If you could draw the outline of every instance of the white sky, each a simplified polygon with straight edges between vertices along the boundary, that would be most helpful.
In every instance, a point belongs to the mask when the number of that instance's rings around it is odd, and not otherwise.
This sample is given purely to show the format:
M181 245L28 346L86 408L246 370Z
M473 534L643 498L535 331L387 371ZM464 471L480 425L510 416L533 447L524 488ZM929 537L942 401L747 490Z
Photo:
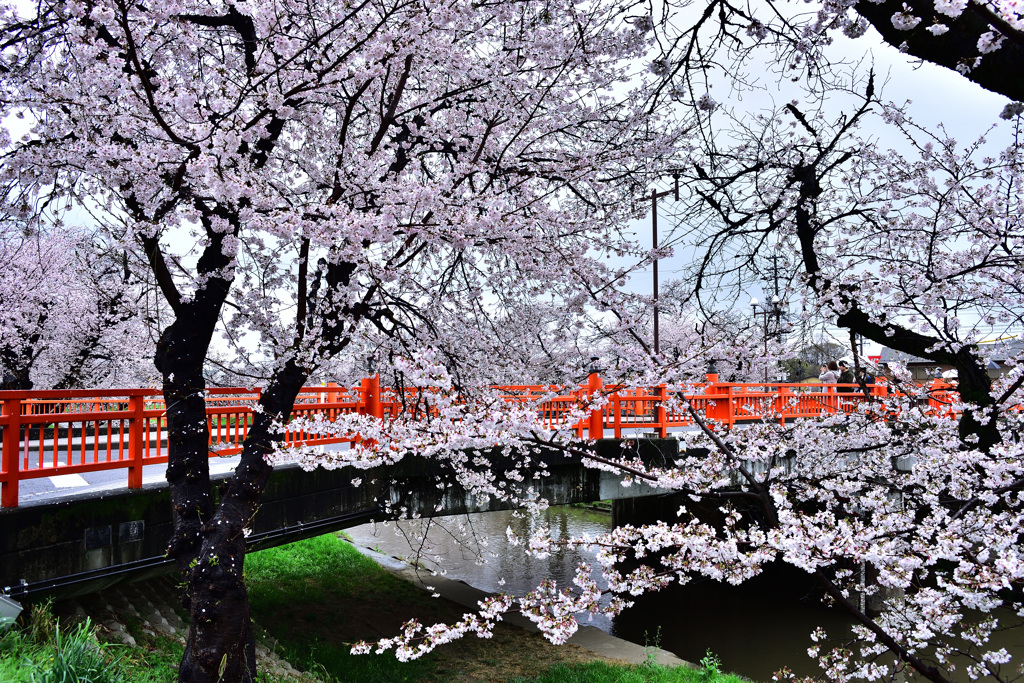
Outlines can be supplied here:
M964 144L976 140L996 124L996 132L988 136L994 147L1003 148L1009 141L998 132L1008 130L1010 124L998 118L1008 101L1006 97L992 93L949 70L931 64L914 61L883 42L872 28L864 37L854 40L839 36L829 53L851 62L864 58L863 74L873 63L875 71L876 92L880 91L881 98L899 104L909 100L908 112L916 122L931 130L943 123L951 137ZM767 74L762 83L764 90L760 93L743 93L741 100L724 85L710 87L710 94L721 106L733 108L737 113L774 109L793 99L802 99L799 84L778 83L776 74ZM665 282L678 276L689 262L692 252L682 245L675 249L675 256L660 261L659 272L663 292ZM627 289L650 296L652 289L652 270L649 266L631 276ZM672 222L669 217L671 197L665 197L658 206L664 207L659 213L659 243L663 245L671 238ZM633 227L641 244L649 247L651 238L651 219L649 211L643 220L633 222ZM881 142L898 148L906 142L892 130L880 126L876 131L864 130L876 134ZM744 313L750 315L749 298L755 297L762 302L772 297L759 288L750 287L744 300ZM879 345L870 344L865 348L868 354L880 353ZM658 189L669 189L672 178L665 178ZM836 335L841 343L848 338L844 332Z

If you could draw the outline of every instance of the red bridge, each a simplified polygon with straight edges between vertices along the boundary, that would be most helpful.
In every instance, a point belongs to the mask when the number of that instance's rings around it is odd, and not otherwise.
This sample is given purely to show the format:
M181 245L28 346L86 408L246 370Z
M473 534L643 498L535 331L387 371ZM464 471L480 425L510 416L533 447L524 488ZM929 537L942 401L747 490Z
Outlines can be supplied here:
M114 389L55 391L0 391L2 442L0 454L0 503L5 508L18 506L20 480L114 469L127 469L128 488L141 488L143 466L167 462L165 407L159 391L154 389ZM555 391L557 396L540 402L538 415L545 428L573 428L580 438L622 437L623 429L653 431L663 438L672 429L692 426L692 417L669 398L683 398L716 424L729 428L740 422L769 418L781 421L852 410L866 396L858 385L719 383L713 374L695 393L677 397L665 386L631 389L612 385L604 386L599 375L593 374L586 385L563 387L539 386L498 386L509 401L539 400ZM403 404L391 390L381 390L378 378L364 379L359 387L346 388L333 385L303 388L296 402L292 417L357 413L390 420L402 414ZM213 388L206 395L211 457L240 453L261 389ZM338 438L288 430L283 438L287 445L335 444L355 441L358 437ZM603 410L593 410L584 421L569 417L591 397L603 393L609 398ZM937 410L951 398L945 385L932 391L929 399ZM870 395L886 396L889 387L882 384L869 386Z

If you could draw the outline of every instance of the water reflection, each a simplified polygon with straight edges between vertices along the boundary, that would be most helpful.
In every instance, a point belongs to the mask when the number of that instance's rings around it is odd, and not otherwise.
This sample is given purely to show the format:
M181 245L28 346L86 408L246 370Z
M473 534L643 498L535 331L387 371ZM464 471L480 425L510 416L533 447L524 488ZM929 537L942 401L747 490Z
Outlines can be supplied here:
M710 580L698 579L684 586L673 585L657 594L643 596L616 619L612 631L614 635L640 644L659 636L660 646L691 662L698 662L709 649L720 658L723 668L759 681L771 680L773 672L785 667L801 675L814 675L821 672L806 653L811 643L809 635L816 626L823 626L833 639L848 635L852 620L843 613L823 607L812 589L809 575L787 567L777 567L739 586L724 585Z
M772 673L784 666L808 676L819 672L806 653L810 632L819 624L837 636L847 635L850 621L845 615L818 605L808 575L780 567L737 588L704 579L643 597L613 621L595 616L589 624L640 645L655 644L695 663L710 649L721 659L724 668L757 680L770 680ZM569 507L553 507L537 519L507 511L362 526L348 530L356 542L408 560L415 559L431 567L445 567L447 577L463 581L485 591L523 595L548 577L563 585L571 585L578 562L593 559L589 553L559 551L542 560L526 555L520 547L509 547L505 530L510 527L519 537L526 537L541 524L547 524L554 539L607 532L612 528L610 514Z
M355 542L407 560L415 559L432 568L443 567L448 578L463 581L485 591L522 595L535 588L546 578L554 579L560 586L571 585L580 561L593 562L593 554L559 550L543 560L526 555L521 547L510 547L505 532L510 528L518 537L528 537L539 525L548 524L553 539L604 533L611 529L610 514L571 507L555 507L536 518L507 511L483 513L469 516L438 517L431 520L412 520L388 524L367 524L348 530ZM590 624L608 632L612 624L606 617L594 617ZM595 569L594 578L600 573Z
M780 565L769 568L764 574L736 588L703 579L637 599L635 605L612 621L596 616L591 624L622 638L642 645L655 643L689 661L698 662L709 649L719 657L724 668L759 681L766 681L784 666L801 675L815 675L821 672L807 654L812 630L821 625L838 644L848 633L852 620L844 613L823 607L809 575L791 567ZM540 524L548 524L555 539L610 531L611 521L609 514L567 507L555 507L536 520L506 511L431 520L429 532L422 538L428 520L360 526L349 530L356 542L393 555L447 568L447 577L460 580L486 591L523 595L548 577L556 580L559 586L571 585L578 562L592 559L589 555L562 551L542 560L526 556L521 548L508 546L505 530L510 527L519 537L526 537ZM995 647L1005 646L1018 657L1024 654L1018 631L995 638Z

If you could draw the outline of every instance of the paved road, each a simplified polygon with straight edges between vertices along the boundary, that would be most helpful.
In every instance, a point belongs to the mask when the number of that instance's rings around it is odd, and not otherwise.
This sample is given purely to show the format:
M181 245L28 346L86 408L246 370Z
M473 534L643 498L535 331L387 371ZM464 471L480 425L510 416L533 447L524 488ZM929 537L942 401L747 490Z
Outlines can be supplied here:
M85 492L96 492L127 489L127 469L117 469L79 474L67 474L33 479L21 480L18 498L21 504L55 500ZM218 474L232 471L239 461L239 456L212 458L210 464L211 474ZM165 481L166 464L156 464L143 467L143 484Z
M21 504L53 501L87 492L97 492L127 489L127 469L115 469L81 474L69 474L22 480L20 484L19 500ZM231 472L239 463L239 455L210 458L210 474L221 474ZM157 483L165 481L166 464L155 464L143 467L143 484ZM348 450L349 444L335 444L322 447L331 451ZM629 430L623 429L623 438L634 438L640 436L640 430ZM678 431L694 431L693 427Z

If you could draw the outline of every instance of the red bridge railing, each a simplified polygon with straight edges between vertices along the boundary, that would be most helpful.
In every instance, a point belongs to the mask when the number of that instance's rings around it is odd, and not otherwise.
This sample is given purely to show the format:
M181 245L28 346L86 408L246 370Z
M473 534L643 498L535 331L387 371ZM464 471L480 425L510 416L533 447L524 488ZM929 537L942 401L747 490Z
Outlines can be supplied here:
M35 391L0 391L2 446L0 453L0 506L17 507L21 480L126 468L129 488L142 487L143 467L167 462L166 408L159 391L151 389L112 389L108 390ZM624 430L649 430L665 437L670 429L692 426L690 414L678 408L666 386L631 389L603 383L596 373L582 386L557 388L557 396L541 403L538 416L545 427L573 428L580 437L601 438L608 432L621 439ZM729 429L739 422L769 418L782 421L852 410L865 397L857 385L755 384L720 383L711 375L702 392L682 397L714 422ZM403 403L387 390L382 394L378 378L371 378L352 388L333 386L303 388L292 411L294 417L321 415L332 418L347 412L392 419L401 414ZM210 457L240 453L261 391L257 388L220 388L207 391ZM287 430L283 439L287 445L335 444L355 441L358 437L340 438ZM535 400L553 391L552 386L498 386L508 400ZM608 396L607 406L569 424L573 410L598 393ZM870 386L871 394L886 395L886 385Z

